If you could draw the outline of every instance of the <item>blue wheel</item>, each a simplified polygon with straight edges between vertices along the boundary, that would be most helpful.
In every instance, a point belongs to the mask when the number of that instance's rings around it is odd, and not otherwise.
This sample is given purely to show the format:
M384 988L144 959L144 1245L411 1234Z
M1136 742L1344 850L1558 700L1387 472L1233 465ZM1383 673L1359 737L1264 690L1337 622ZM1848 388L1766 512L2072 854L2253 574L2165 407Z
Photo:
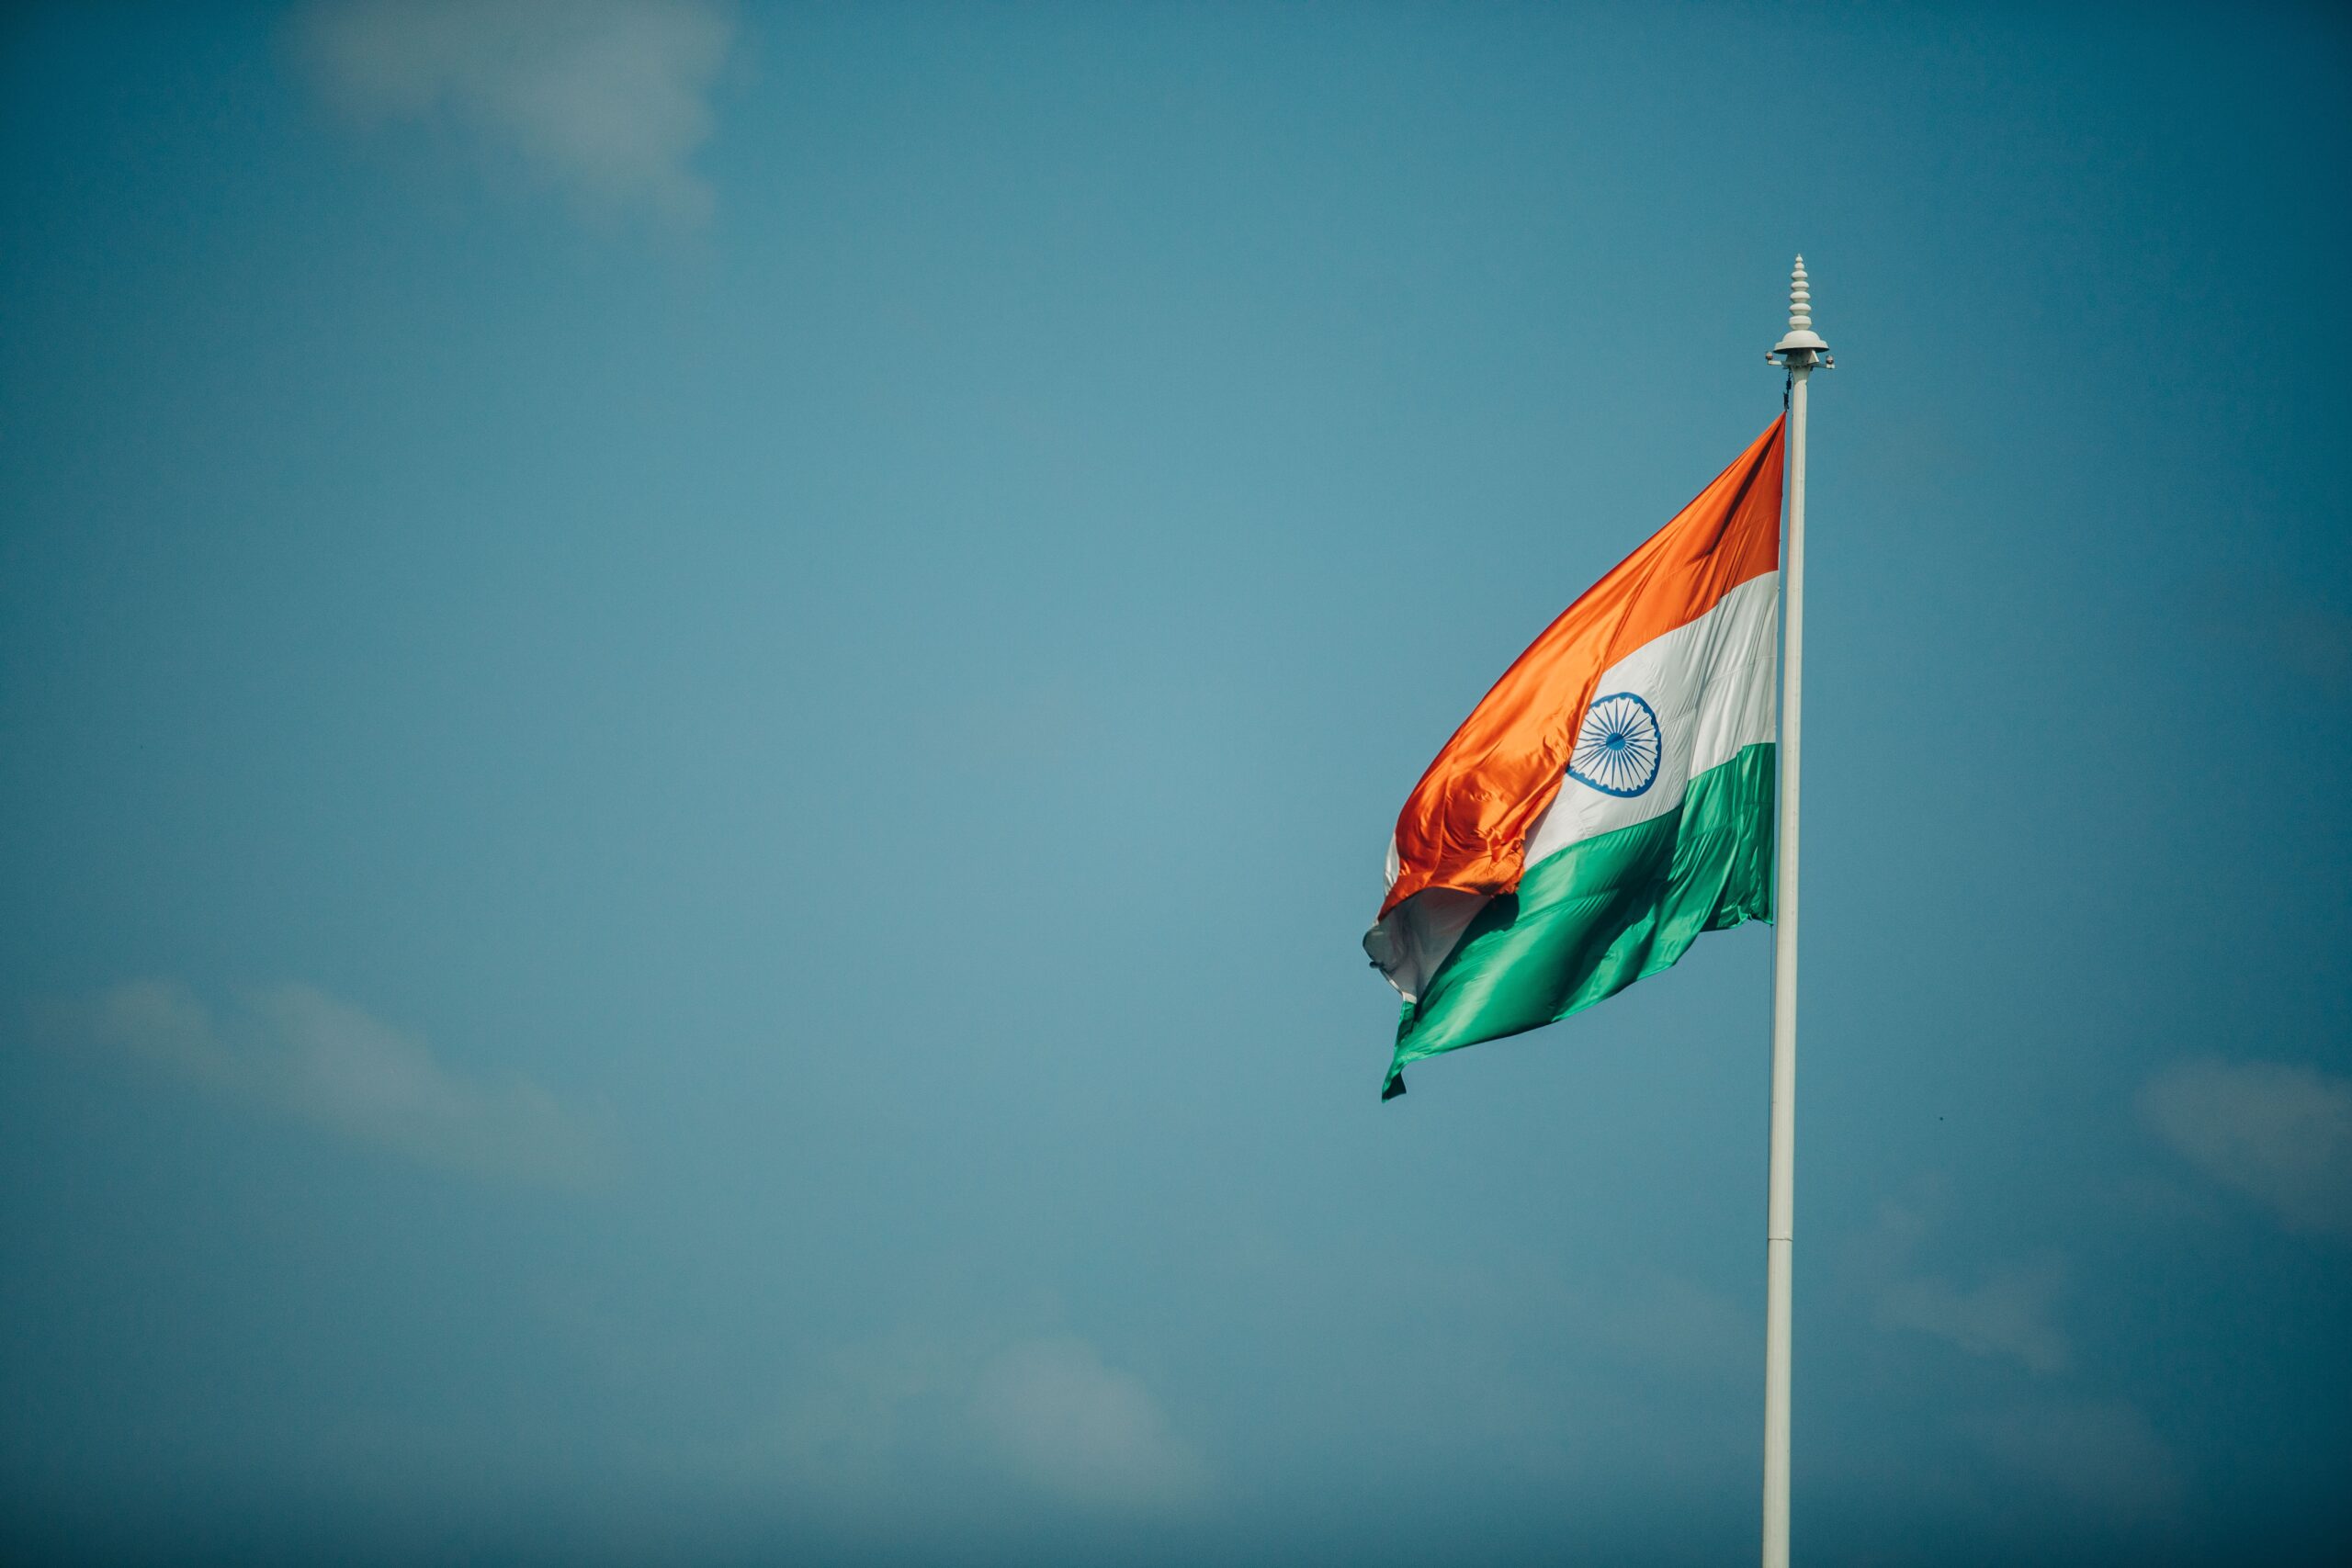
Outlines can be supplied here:
M1571 778L1610 795L1630 798L1644 794L1657 779L1662 755L1661 733L1656 713L1643 698L1628 692L1595 698L1583 719L1567 772Z

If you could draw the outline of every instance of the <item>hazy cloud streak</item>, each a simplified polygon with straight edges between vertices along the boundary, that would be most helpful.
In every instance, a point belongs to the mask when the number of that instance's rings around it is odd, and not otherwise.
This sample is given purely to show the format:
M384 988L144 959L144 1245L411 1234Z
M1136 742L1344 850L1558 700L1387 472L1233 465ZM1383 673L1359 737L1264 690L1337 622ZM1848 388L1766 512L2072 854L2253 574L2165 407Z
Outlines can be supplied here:
M2143 1088L2137 1101L2143 1121L2185 1158L2216 1181L2268 1206L2290 1230L2352 1236L2352 1080L2305 1066L2274 1062L2233 1062L2209 1057L2178 1062Z
M147 979L117 987L86 1010L89 1032L132 1059L233 1100L278 1112L438 1168L560 1189L590 1186L610 1172L613 1139L600 1119L582 1116L536 1083L517 1077L495 1084L466 1077L439 1063L424 1043L313 987L290 983L257 992L224 1024L184 986Z
M1106 1365L1091 1346L1071 1337L1014 1344L990 1359L980 1371L971 1404L977 1422L1013 1472L1053 1495L1085 1506L1126 1510L1164 1508L1192 1501L1206 1489L1207 1476L1197 1456L1175 1437L1157 1399L1139 1379Z
M1917 1332L1945 1340L1973 1356L2013 1359L2035 1373L2066 1371L2072 1360L2069 1341L2055 1321L2055 1307L2066 1286L2065 1260L2053 1254L1999 1268L1973 1288L1911 1269L1912 1253L1929 1227L1922 1215L1890 1201L1881 1205L1877 1228L1863 1248L1864 1274L1875 1325L1882 1329Z
M596 209L643 208L673 220L697 221L710 210L711 192L688 162L715 129L709 94L734 40L732 6L704 0L322 0L300 13L295 26L299 57L322 97L361 122L448 119L492 153L514 155Z
M1108 1364L1091 1342L1065 1333L1007 1341L978 1335L902 1333L837 1350L820 1378L793 1402L783 1429L782 1457L790 1468L835 1495L913 1495L981 1477L995 1490L1010 1481L1074 1510L1108 1515L1165 1515L1202 1500L1211 1489L1211 1472L1195 1448L1177 1434L1152 1389L1134 1374Z
M2032 1371L2064 1371L2072 1360L2067 1340L2050 1317L2065 1279L2064 1264L2054 1258L1997 1271L1974 1289L1964 1289L1941 1279L1924 1277L1895 1279L1881 1286L1874 1306L1879 1326L1909 1329L1942 1338L1974 1356L2012 1358Z
M2072 1402L2030 1406L1961 1417L1961 1431L2005 1470L2025 1483L2052 1490L2082 1508L2125 1525L2162 1523L2177 1511L2183 1485L2180 1467L2170 1450L2135 1406L2120 1402Z

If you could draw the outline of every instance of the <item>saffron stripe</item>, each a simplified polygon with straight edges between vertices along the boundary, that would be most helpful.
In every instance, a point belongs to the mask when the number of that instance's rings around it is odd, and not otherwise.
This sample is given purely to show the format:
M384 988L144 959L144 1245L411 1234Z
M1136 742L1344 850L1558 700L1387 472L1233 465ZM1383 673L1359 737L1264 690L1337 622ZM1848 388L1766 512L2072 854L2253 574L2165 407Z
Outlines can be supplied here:
M1574 744L1575 729L1592 701L1600 674L1636 649L1705 615L1736 586L1778 568L1782 423L1777 419L1736 461L1673 519L1569 606L1496 682L1432 761L1400 812L1395 833L1398 871L1380 908L1382 917L1425 888L1453 888L1478 895L1508 892L1523 874L1527 834L1558 792Z

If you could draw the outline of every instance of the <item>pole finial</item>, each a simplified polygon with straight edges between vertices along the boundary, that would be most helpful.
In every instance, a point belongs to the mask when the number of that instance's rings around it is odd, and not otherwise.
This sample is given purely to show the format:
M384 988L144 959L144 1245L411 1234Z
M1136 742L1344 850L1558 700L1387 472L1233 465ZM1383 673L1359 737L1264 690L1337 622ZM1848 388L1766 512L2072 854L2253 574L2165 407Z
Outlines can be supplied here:
M1796 256L1790 281L1788 331L1768 356L1792 368L1807 368L1830 362L1826 342L1813 331L1809 278L1802 254Z

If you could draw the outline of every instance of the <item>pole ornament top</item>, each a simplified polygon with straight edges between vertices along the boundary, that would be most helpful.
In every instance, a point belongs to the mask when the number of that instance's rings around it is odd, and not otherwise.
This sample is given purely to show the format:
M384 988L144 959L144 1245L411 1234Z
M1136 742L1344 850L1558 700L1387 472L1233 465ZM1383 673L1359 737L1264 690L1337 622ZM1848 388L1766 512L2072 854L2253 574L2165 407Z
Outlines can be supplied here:
M1801 254L1792 266L1789 293L1790 304L1787 333L1767 356L1792 368L1807 368L1830 363L1826 343L1813 331L1809 278Z

